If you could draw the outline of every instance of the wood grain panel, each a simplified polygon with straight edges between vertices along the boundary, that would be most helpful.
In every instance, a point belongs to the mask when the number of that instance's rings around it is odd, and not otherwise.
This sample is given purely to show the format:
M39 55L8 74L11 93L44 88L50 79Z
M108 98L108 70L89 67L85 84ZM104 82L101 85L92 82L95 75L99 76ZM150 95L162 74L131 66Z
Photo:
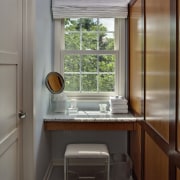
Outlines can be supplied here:
M143 180L168 180L169 173L168 172L168 158L164 152L160 149L150 137L148 134L145 134L145 179Z
M180 169L177 168L177 175L176 180L179 180L180 178Z
M141 172L142 168L141 159L141 152L142 154L141 149L141 127L138 123L137 126L136 131L134 131L130 132L130 155L132 159L133 163L134 171L134 173L138 180L142 179L141 178Z
M170 0L147 0L146 3L146 113L146 119L162 136L169 143L169 126L170 104Z
M55 131L56 130L127 130L132 131L136 129L136 122L64 122L58 121L60 122L54 121L45 121L44 124L45 130Z
M130 38L129 40L130 48L129 52L130 60L130 85L129 83L130 88L129 93L130 91L130 105L133 111L140 115L144 115L144 83L143 85L144 77L143 79L144 71L144 29L143 12L142 1L141 0L137 0L135 3L131 4L130 8L129 9L130 16L129 21L129 29L130 27L129 34ZM133 169L135 177L139 180L143 179L142 178L141 175L142 171L141 156L141 129L140 125L137 125L137 131L130 132L130 155L132 159L134 169Z
M135 4L130 8L130 35L130 84L130 105L134 112L141 114L143 113L143 102L144 98L143 87L143 76L144 72L143 65L144 50L143 46L144 42L144 34L143 36L144 30L143 26L142 9L141 0L137 0Z
M179 22L178 26L179 24L178 30L179 28L178 47L178 65L179 69L178 74L178 91L179 89L178 94L179 97L177 98L179 99L178 104L178 121L177 136L177 142L179 152L180 150L180 71L179 73L180 69L180 0L178 0L178 8L179 6L178 10L179 18L178 20Z

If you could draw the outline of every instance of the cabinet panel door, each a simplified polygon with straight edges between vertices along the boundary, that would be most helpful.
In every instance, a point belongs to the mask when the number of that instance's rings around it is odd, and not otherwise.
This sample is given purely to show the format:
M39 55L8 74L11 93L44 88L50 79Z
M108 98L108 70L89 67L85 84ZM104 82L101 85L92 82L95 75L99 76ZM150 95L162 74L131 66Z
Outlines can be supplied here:
M170 85L171 81L170 77L171 72L170 61L170 0L147 0L146 3L146 111L145 113L147 122L155 128L166 141L169 142L169 125L171 108L170 104L171 94Z
M168 180L169 176L168 170L169 171L168 159L167 155L163 152L151 138L147 133L145 136L145 180Z
M137 0L136 3L131 6L130 11L130 104L133 110L134 111L139 114L144 114L144 107L143 109L144 101L144 82L143 84L144 76L143 78L144 72L144 26L142 8L141 0Z

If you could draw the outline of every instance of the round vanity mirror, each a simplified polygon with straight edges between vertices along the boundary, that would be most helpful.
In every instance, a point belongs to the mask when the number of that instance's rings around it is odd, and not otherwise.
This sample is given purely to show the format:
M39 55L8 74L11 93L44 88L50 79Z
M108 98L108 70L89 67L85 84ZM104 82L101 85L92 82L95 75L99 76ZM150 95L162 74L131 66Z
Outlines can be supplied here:
M65 85L63 77L58 73L56 72L50 72L46 77L45 83L49 91L54 94L58 94L62 92L64 88Z

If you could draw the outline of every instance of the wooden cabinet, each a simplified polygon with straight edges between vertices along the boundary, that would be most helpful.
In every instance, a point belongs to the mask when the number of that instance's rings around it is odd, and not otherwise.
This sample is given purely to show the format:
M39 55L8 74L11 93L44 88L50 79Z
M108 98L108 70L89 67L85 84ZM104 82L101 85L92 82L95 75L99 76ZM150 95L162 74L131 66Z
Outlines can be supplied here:
M142 155L141 148L142 150L141 143L141 126L138 124L137 123L136 130L137 131L131 131L130 134L130 155L132 159L133 163L134 170L134 174L135 174L138 180L141 180L141 172L143 164L142 166L141 162L142 161L141 159L141 153Z
M180 179L180 154L179 156L180 150L180 52L178 44L180 40L180 28L176 32L177 27L180 23L177 23L177 15L176 11L180 9L180 0L137 0L130 4L130 30L129 32L130 40L130 104L132 109L139 114L143 114L145 119L138 124L137 132L130 132L130 153L133 160L135 174L138 180L157 180L161 179L165 180ZM142 93L141 100L143 100L144 104L137 99L139 90ZM139 7L142 11L137 11ZM139 150L137 154L135 148ZM137 75L142 74L142 76Z
M148 134L146 132L145 139L145 172L144 174L145 178L143 179L148 180L168 180L168 158L167 156L158 146Z
M138 0L133 4L131 5L129 11L130 15L129 22L129 29L130 29L129 33L130 37L129 46L130 70L130 107L131 105L133 111L138 114L138 115L143 116L144 112L144 76L143 78L144 72L144 30L143 9L142 1ZM141 126L137 125L136 131L132 132L130 132L130 155L133 161L134 173L138 180L142 179L141 174L142 165L141 162Z
M169 143L169 123L170 109L171 111L170 104L170 85L171 81L170 76L171 72L170 53L170 0L147 0L146 3L146 52L146 95L146 118L147 122L151 124L162 136Z
M141 0L137 0L135 4L131 6L130 11L129 27L130 31L129 53L130 59L130 104L132 108L133 106L133 111L137 113L138 114L143 114L144 95L143 91L144 87L143 81L144 67L144 40L144 28L143 23L144 23L143 19L142 8Z

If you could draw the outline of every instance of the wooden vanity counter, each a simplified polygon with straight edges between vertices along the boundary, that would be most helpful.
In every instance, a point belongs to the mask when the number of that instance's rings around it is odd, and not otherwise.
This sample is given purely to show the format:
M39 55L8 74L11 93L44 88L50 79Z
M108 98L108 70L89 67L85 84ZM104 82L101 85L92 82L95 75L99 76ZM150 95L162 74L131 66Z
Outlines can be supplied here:
M44 126L45 130L51 131L62 130L119 130L134 131L136 128L136 124L137 118L130 113L130 112L126 114L112 114L108 112L106 113L102 113L94 111L88 111L82 112L76 114L70 115L63 114L59 113L55 113L47 115L44 119Z

